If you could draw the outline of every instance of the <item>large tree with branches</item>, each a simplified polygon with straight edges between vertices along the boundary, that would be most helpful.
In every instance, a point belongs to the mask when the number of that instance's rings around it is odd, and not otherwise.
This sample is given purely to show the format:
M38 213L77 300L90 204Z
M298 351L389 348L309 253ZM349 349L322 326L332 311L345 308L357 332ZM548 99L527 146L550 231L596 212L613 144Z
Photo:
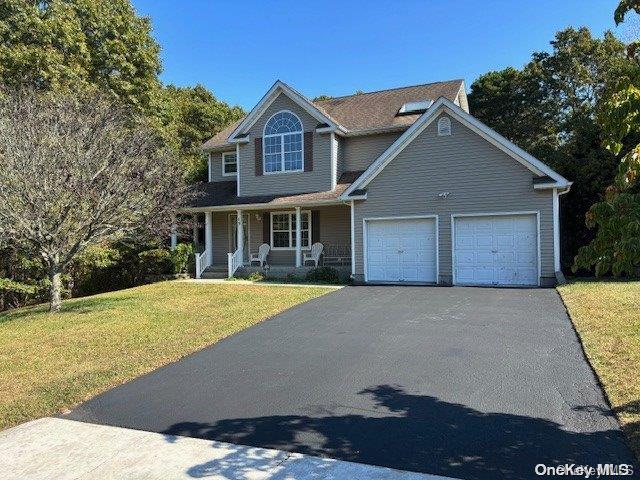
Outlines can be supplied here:
M0 240L19 241L34 247L50 275L50 311L59 311L61 304L61 277L73 260L89 246L106 242L164 234L170 227L170 218L187 198L188 188L177 164L155 133L128 109L117 104L112 98L97 94L78 97L69 95L42 95L30 90L1 95L0 104Z

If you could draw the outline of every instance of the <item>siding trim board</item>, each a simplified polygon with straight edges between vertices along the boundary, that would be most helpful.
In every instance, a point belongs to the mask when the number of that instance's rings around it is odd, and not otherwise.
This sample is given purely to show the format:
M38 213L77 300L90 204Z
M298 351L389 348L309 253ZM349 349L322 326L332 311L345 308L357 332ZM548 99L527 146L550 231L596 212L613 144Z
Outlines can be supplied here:
M486 217L513 216L519 216L536 215L536 229L537 271L537 287L541 286L541 280L542 270L541 266L540 223L540 211L514 211L512 212L495 212L461 213L451 214L451 253L452 279L453 286L457 284L456 280L455 255L455 218ZM496 285L504 287L510 285Z
M381 155L367 169L364 174L343 193L342 197L346 199L352 191L366 187L390 162L410 144L442 113L447 113L468 128L539 176L549 176L556 182L555 187L570 189L571 183L552 169L470 115L452 102L441 96L432 106Z

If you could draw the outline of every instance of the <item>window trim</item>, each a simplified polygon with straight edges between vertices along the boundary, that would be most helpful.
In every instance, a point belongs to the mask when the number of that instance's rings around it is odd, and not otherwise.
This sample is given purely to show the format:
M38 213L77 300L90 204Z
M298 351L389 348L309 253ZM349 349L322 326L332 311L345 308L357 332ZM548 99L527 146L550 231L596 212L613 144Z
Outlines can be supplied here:
M270 212L270 246L272 250L283 251L295 251L297 247L274 247L273 235L274 231L273 226L274 225L273 218L274 215L278 215L285 214L291 217L296 215L295 211L286 210L288 211L276 211ZM300 250L310 250L312 245L312 216L310 210L301 210L301 216L306 213L308 216L309 247L302 246ZM292 222L290 219L289 224L289 245L292 245L296 230L291 228Z
M304 139L304 126L300 118L294 112L284 109L272 114L265 123L263 128L262 145L262 157L263 175L278 175L304 172L305 161L304 154L305 150ZM294 170L285 170L284 165L284 135L291 135L297 133L301 134L301 168ZM266 134L266 127L271 119L281 113L288 113L292 115L297 119L301 126L300 132L291 132L279 134ZM281 170L270 172L266 170L266 138L272 138L274 137L280 137L280 156Z
M238 163L237 152L233 151L228 151L230 152L223 152L221 156L222 160L221 162L222 166L222 176L235 176L237 175ZM226 167L225 157L229 155L233 155L235 156L236 172L226 172L225 166Z

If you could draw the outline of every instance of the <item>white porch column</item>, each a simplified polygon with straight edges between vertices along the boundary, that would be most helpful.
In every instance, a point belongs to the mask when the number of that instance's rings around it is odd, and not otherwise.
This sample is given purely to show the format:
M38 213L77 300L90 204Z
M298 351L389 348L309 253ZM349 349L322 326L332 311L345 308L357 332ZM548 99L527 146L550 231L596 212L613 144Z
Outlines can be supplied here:
M211 266L213 263L213 221L212 212L208 211L210 212L205 212L205 244L206 262L207 266Z
M301 207L295 207L296 223L296 229L295 233L296 237L296 249L295 251L296 267L302 267L302 251L301 242L302 244L301 225L302 222L301 217Z
M244 263L244 250L243 252L244 244L244 240L243 217L243 211L238 209L236 213L237 219L237 235L236 235L239 254L242 263Z
M175 216L173 216L171 222L172 220L171 229L171 248L172 250L176 248L177 246L177 238L178 240L177 233L177 229L176 220Z

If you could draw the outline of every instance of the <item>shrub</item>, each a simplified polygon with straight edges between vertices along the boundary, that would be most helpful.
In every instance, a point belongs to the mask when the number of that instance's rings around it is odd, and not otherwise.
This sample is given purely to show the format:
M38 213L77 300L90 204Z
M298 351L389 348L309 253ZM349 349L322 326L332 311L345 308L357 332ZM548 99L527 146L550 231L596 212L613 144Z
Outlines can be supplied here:
M339 274L337 270L331 267L319 267L312 270L307 273L306 278L307 281L326 283L340 283L341 279Z
M174 264L171 252L168 250L160 248L148 250L139 253L138 256L141 261L141 265L147 275L160 275L173 273L174 269Z
M301 277L298 276L293 273L288 273L285 280L288 283L297 283L301 281Z
M180 243L170 252L171 260L173 267L172 273L177 274L182 274L187 272L187 267L190 259L194 252L193 245L188 243Z
M252 272L249 276L248 274L247 280L258 282L264 280L265 277L264 276L261 272L256 272L258 271L254 272Z

